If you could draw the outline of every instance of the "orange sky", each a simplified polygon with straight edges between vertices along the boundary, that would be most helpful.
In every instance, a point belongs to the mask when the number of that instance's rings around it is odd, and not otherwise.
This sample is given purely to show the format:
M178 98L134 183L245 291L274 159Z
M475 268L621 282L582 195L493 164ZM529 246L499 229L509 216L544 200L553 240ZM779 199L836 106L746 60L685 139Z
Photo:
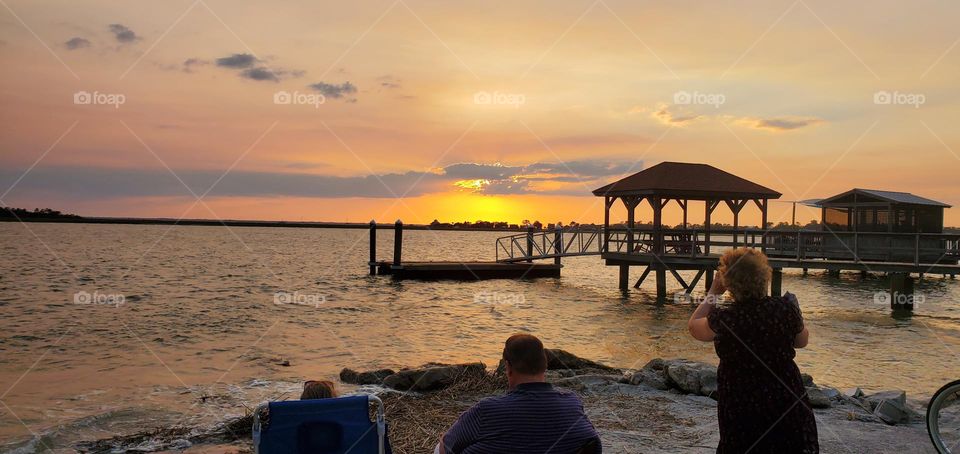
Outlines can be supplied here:
M822 1L676 2L653 5L622 1L475 3L428 1L376 1L355 5L294 1L279 4L227 1L107 2L42 2L8 0L0 12L0 188L2 205L48 207L86 215L351 221L522 220L598 222L603 207L588 191L622 176L665 160L708 163L782 192L785 200L825 197L856 187L906 191L956 205L960 146L958 90L960 51L955 21L960 9L955 3L877 1L868 5ZM790 220L790 203L774 203L770 220ZM945 223L960 226L960 209L949 209ZM818 211L800 208L799 221L818 217ZM758 222L754 210L746 209L744 222ZM669 211L666 222L679 223L678 210Z

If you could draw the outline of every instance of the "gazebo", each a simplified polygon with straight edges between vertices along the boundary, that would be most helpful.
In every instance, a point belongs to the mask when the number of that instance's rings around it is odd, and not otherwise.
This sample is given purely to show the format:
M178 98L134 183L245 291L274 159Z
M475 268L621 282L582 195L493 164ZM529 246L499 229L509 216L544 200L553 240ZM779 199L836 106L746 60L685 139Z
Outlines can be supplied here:
M780 198L781 193L706 164L674 162L664 162L594 190L593 195L604 198L604 248L602 256L609 265L620 266L620 288L627 289L630 265L648 266L635 286L639 286L651 270L656 271L658 299L666 296L665 274L669 270L689 294L706 270L709 286L718 256L710 253L711 216L721 203L725 204L733 214L733 230L725 233L732 235L732 245L738 245L738 235L748 233L739 231L739 214L752 201L761 212L762 227L767 225L768 200ZM618 199L622 202L627 212L626 228L622 236L611 237L610 212ZM682 229L666 229L663 225L663 209L672 201L676 201L683 211ZM704 202L704 226L700 232L688 230L688 212L692 202ZM637 229L636 209L644 201L648 202L653 212L652 227ZM700 271L688 286L675 270L695 269Z

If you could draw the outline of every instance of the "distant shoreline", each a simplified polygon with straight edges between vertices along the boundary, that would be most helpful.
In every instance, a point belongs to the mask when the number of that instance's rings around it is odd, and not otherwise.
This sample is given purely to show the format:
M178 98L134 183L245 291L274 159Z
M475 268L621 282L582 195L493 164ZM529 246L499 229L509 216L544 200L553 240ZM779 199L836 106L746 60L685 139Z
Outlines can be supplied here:
M168 225L201 226L254 227L314 228L351 229L369 229L370 223L361 223L306 221L274 221L240 220L179 219L163 218L125 218L103 217L38 217L36 218L0 218L0 222L62 223L94 224L135 225ZM403 224L404 229L413 230L458 231L522 232L526 230L524 228L514 229L470 227L434 226L419 224ZM377 223L377 229L393 230L395 223Z

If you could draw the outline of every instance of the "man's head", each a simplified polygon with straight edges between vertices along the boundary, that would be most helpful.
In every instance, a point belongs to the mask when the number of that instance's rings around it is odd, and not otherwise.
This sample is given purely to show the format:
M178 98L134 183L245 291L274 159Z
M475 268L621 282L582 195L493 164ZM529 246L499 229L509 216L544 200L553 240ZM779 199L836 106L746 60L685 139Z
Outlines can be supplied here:
M516 334L508 338L504 345L503 357L505 361L508 384L512 388L519 384L530 382L541 382L545 380L545 372L547 368L547 360L542 342L535 336L527 334Z

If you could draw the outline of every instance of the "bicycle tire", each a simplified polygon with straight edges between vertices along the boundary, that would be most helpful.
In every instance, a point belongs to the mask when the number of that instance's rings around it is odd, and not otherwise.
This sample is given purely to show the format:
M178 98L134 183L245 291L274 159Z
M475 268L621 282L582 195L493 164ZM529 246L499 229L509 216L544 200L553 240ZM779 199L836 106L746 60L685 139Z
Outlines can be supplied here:
M943 454L950 454L951 452L945 446L939 435L939 411L943 402L947 397L960 392L960 380L956 380L941 387L932 397L928 405L926 416L926 424L929 437L938 453Z

